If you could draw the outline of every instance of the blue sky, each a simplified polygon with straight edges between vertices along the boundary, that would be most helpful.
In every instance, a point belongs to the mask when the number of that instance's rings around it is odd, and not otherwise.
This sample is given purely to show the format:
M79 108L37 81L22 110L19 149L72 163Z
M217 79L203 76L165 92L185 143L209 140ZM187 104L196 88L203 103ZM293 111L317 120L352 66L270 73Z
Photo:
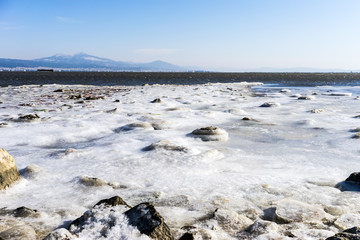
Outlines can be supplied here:
M209 70L232 71L252 70L264 67L279 68L308 67L312 68L356 70L360 70L360 0L174 0L42 0L0 0L0 58L9 58L33 59L50 56L58 53L69 54L84 52L89 54L121 61L144 62L162 60L183 66L195 66Z

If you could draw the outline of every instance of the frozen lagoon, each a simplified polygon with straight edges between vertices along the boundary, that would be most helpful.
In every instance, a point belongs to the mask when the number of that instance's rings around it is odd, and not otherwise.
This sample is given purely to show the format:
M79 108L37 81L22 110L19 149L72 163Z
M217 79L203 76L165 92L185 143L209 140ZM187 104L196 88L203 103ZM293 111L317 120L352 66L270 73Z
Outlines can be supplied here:
M355 134L349 131L360 126L359 103L360 87L291 87L286 90L275 86L246 83L214 84L184 86L174 85L120 86L105 87L93 86L56 85L7 87L0 88L0 123L4 123L0 129L0 147L5 148L14 158L19 170L31 164L38 166L41 171L25 176L19 183L0 193L0 208L14 209L23 206L40 211L40 217L21 219L35 228L39 235L72 221L100 200L118 195L132 206L145 201L153 203L177 238L187 231L187 225L202 238L227 239L324 239L339 231L360 224L359 192L342 192L333 186L347 178L350 174L360 169L360 140L351 138ZM206 141L188 136L194 129L215 125L228 133L228 141ZM173 151L165 148L143 151L148 145L164 140L187 151ZM101 186L90 186L82 184L83 176L96 177L106 183ZM249 234L242 231L256 221L265 225L263 230ZM20 121L19 116L36 113L40 118L33 121ZM280 224L271 211L263 211L272 208L287 223ZM125 131L120 130L132 123L143 123L143 127L129 128ZM268 107L258 107L265 103L276 103ZM12 216L1 216L5 218L12 220ZM161 101L151 102L158 97Z

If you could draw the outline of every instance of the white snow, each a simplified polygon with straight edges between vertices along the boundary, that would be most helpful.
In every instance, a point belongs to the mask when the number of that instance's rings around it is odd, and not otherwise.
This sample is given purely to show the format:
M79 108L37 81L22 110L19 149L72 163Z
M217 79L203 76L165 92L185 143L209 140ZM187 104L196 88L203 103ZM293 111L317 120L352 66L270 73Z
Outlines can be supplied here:
M299 208L302 204L308 208L335 209L351 216L359 214L360 204L358 192L341 192L333 186L337 183L344 180L353 172L360 171L360 140L350 138L353 134L348 130L360 127L360 120L353 117L359 114L358 102L353 96L360 96L360 87L288 87L288 91L279 93L282 88L260 85L250 86L246 84L233 83L184 86L166 85L153 85L132 87L66 86L57 85L8 87L0 88L0 122L7 122L8 126L0 127L0 147L6 149L14 158L19 170L33 163L43 169L35 177L23 179L20 183L0 193L0 208L12 209L23 206L39 210L45 225L55 229L65 221L76 219L101 199L118 195L131 205L149 201L160 204L160 213L169 219L171 229L176 232L181 226L176 222L187 223L186 216L204 215L218 208L225 208L245 215L251 210L261 214L263 210L285 201L299 203L293 210L290 203L286 213L296 219ZM101 100L87 101L83 104L65 98L66 94L52 92L58 88L87 90L96 89L119 89L130 90L116 92ZM206 142L188 136L193 130L214 125L228 132L228 141ZM108 185L101 187L88 187L77 183L76 177L85 175L120 184L127 188L114 188ZM183 147L189 151L171 151L164 149L153 151L142 151L144 147L163 140L168 140L175 145ZM127 131L114 131L124 126L137 122L168 123L165 128L156 131L151 128L138 128ZM18 122L9 120L23 114L37 113L42 120L31 122ZM315 92L319 94L312 101L300 101L288 95L289 91L300 96L310 96ZM293 225L294 231L301 235L309 225ZM264 108L258 107L265 102L277 102L278 108ZM320 115L311 113L311 109L323 109ZM337 232L336 228L318 227L326 231ZM184 195L187 200L181 203L175 200ZM329 96L328 90L338 93L348 93ZM156 98L160 98L162 103L149 103ZM18 106L23 103L33 103L35 106ZM123 235L126 227L117 230ZM265 94L262 98L252 92ZM243 117L257 120L243 121Z

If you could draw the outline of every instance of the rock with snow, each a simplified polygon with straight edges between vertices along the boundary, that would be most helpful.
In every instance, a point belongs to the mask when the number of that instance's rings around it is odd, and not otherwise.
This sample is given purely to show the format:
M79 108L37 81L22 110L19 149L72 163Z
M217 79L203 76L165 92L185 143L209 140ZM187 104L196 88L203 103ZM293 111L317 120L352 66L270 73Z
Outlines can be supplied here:
M19 173L15 164L14 158L4 149L0 149L0 190L4 189L8 187L13 183L20 179L21 177L20 173Z
M285 199L280 201L279 201L276 206L276 212L275 210L276 215L284 221L289 222L309 222L320 221L328 216L321 206L312 205L302 202L290 199Z
M200 138L203 141L227 141L228 139L228 133L223 129L211 126L207 127L196 129L188 135L196 138Z
M234 235L247 227L253 223L253 221L246 217L234 211L223 209L217 209L214 214L215 219L224 230L232 235Z
M169 228L164 221L162 217L156 210L152 204L146 203L142 203L125 212L125 214L129 220L129 225L136 226L139 231L144 234L148 235L150 238L160 240L170 240L174 239L174 238Z
M323 95L332 96L352 96L352 93L340 92L332 92L330 93L323 93Z
M301 100L312 100L315 98L311 96L301 96L296 99Z
M176 145L169 141L165 140L161 140L148 146L144 148L143 147L143 151L150 151L155 150L162 149L170 151L172 151L186 152L189 150L185 147Z
M101 179L93 177L85 176L81 176L76 178L76 180L81 184L85 186L92 187L99 187L108 185L109 184L105 181Z
M283 93L291 93L291 90L287 89L281 89L280 92Z
M145 122L136 122L138 123L134 123L128 124L114 130L116 132L129 131L137 129L147 129L154 130L153 126L149 123Z
M119 226L117 227L122 227L122 225L126 225L125 217L123 214L124 211L130 207L119 197L116 196L111 198L102 200L97 203L93 208L87 211L81 216L73 221L70 225L68 229L71 233L78 235L80 234L95 233L94 238L96 235L101 236L105 236L117 223L117 218L119 218L118 221ZM88 229L92 227L94 229Z
M338 217L334 223L334 226L341 230L344 230L350 228L354 226L360 226L360 218L359 214L349 213L341 215L339 218Z
M267 103L263 103L263 104L259 106L262 107L278 107L281 105L279 103L273 102L265 102Z
M23 169L22 168L19 172L23 177L28 178L33 178L39 173L43 171L42 168L34 164L29 164L28 166Z
M313 109L309 111L312 113L321 113L325 111L322 109Z
M43 240L72 240L79 239L76 237L66 229L64 228L60 228L55 230L45 237Z
M279 228L277 224L273 222L266 221L260 220L258 220L256 221L245 229L245 230L241 232L238 239L257 239L259 236L271 233L277 233L279 230ZM269 238L265 238L263 239L267 239Z

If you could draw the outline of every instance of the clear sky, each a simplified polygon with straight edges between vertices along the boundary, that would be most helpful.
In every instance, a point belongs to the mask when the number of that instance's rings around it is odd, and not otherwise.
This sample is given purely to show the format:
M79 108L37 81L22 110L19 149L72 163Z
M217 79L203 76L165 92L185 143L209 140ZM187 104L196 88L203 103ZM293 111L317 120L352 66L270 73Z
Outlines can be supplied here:
M0 58L10 58L31 59L51 56L58 53L71 54L82 52L101 57L124 61L145 62L160 60L183 66L195 66L208 70L240 71L265 67L279 68L308 67L312 68L356 70L360 70L360 0L41 0L0 0Z

